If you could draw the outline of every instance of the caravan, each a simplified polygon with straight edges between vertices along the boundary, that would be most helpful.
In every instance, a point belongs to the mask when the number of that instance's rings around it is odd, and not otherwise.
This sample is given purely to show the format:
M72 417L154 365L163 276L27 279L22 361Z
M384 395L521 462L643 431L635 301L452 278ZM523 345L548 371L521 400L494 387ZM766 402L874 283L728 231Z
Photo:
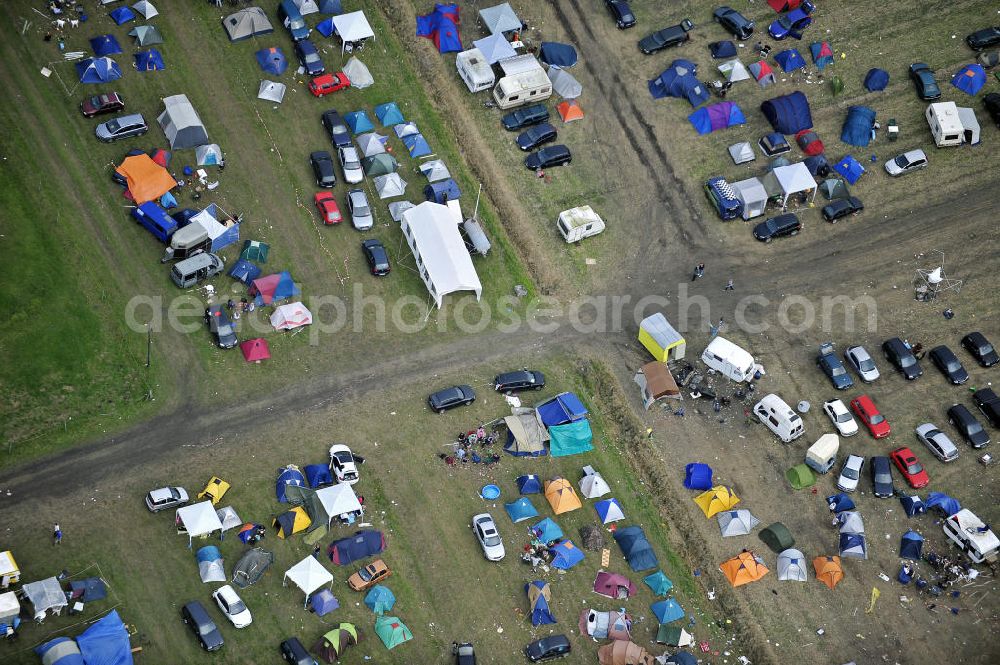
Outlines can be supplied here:
M756 364L752 355L737 345L721 337L716 337L710 343L701 356L702 361L709 367L721 373L728 378L737 382L748 381L753 378L755 372Z
M960 548L975 564L995 560L1000 549L1000 540L989 527L981 519L968 509L963 509L945 520L943 527L946 536Z
M470 91L476 93L488 89L495 84L495 76L492 69L479 49L474 48L460 53L456 57L456 66L458 73Z
M552 84L543 67L536 57L530 54L526 54L503 60L499 64L505 75L497 83L492 93L497 106L502 109L507 109L533 102L539 102L551 96L552 90Z
M957 146L962 144L964 140L964 128L958 113L957 105L953 102L939 102L928 105L925 114L937 147Z

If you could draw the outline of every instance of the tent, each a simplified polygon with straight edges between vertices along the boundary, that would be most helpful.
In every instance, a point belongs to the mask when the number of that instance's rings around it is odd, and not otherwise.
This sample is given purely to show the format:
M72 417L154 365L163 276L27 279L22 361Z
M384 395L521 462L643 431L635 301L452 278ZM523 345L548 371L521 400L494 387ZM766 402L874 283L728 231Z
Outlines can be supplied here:
M588 419L583 419L561 425L548 427L550 442L550 452L553 457L569 456L584 453L593 450L592 440L593 434Z
M811 487L816 483L816 474L807 464L801 463L788 469L785 474L786 478L793 489L799 490ZM813 189L815 194L815 186Z
M742 219L748 220L763 214L769 199L769 193L761 180L755 177L744 180L730 183L734 195L743 203ZM780 190L780 185L775 187Z
M547 74L552 86L553 91L565 99L575 99L581 96L583 91L582 86L576 78L566 70L554 66L549 68Z
M848 558L852 558L867 559L867 544L864 534L854 534L842 533L839 539L839 553L841 557Z
M226 506L215 510L218 516L222 525L223 535L226 531L242 526L243 522L232 506Z
M681 627L664 624L659 626L655 640L656 643L680 647L690 646L693 642L693 636ZM686 656L691 655L684 652L678 652L670 659L676 659L682 656ZM685 663L685 665L697 665L697 659L692 663Z
M775 131L785 135L793 135L804 129L810 129L813 125L808 101L804 93L800 91L795 92L767 100L761 104L761 110Z
M97 58L90 58L75 64L80 83L105 83L122 78L122 71L116 62L108 57L101 57Z
M283 51L280 47L269 47L257 51L255 55L258 63L263 71L277 76L283 74L286 70L288 66L288 61Z
M790 532L784 524L780 522L774 522L759 533L759 537L773 552L778 553L794 546L795 541Z
M269 319L270 323L275 330L289 330L312 324L313 318L311 313L302 302L294 302L277 306Z
M90 665L132 665L133 661L129 630L125 625L115 609L89 626L75 641L83 663ZM48 652L42 662L48 665L71 665L71 661L52 658L53 652Z
M633 382L639 386L644 406L647 410L656 402L662 399L669 398L681 400L680 390L670 371L664 362L651 361L640 367L633 377Z
M259 87L258 98L280 104L283 100L286 90L286 85L284 84L267 80L261 80Z
M342 70L350 82L352 88L360 89L364 89L374 84L374 79L366 65L356 57L352 56L344 66Z
M374 126L364 109L359 111L349 112L344 115L344 120L355 135L362 133L374 131Z
M227 274L243 284L248 285L254 281L261 273L261 269L251 262L243 259L238 259L229 270Z
M792 48L778 52L774 55L774 59L782 68L785 73L800 69L806 68L806 63L800 52L796 49Z
M359 634L353 623L341 623L326 633L315 643L311 650L326 662L331 663L339 660L348 646L357 645L359 641Z
M429 182L437 182L450 179L451 175L447 167L441 159L435 159L421 163L418 168L423 175L427 178Z
M829 65L834 63L834 55L829 43L825 42L815 42L810 45L810 51L815 67L821 72Z
M140 205L147 202L156 200L176 186L176 182L167 169L155 162L152 158L145 154L127 156L116 169L116 173L125 179L126 188L134 202Z
M855 505L850 496L845 493L841 493L826 497L826 502L831 511L835 513L855 509Z
M747 69L739 59L735 58L719 64L718 69L723 75L728 82L734 83L750 79L751 76Z
M945 516L950 516L958 513L961 509L960 503L955 499L943 493L937 492L930 492L925 506L928 511L936 508L939 512Z
M751 145L749 142L744 141L731 145L728 150L733 161L736 165L754 161L755 159L755 154Z
M909 529L902 537L899 552L901 558L917 561L921 560L922 547L924 539L921 535Z
M458 25L460 21L458 5L453 3L446 4L436 3L433 11L429 14L416 17L416 35L426 37L432 40L439 53L459 52L463 50L460 37Z
M563 539L564 533L555 521L550 518L546 518L529 528L533 538L543 543L549 543Z
M405 122L404 116L395 102L388 102L374 106L374 112L380 123L384 127L388 127Z
M131 9L126 6L124 6L114 10L109 13L110 18L119 26L131 21L136 20L136 14Z
M844 575L839 556L817 556L813 561L813 566L817 580L825 584L832 590L843 579Z
M260 530L264 528L263 525L248 522L241 526L237 533L238 538L245 544L255 541L255 536L259 534Z
M746 124L746 118L738 105L733 102L721 102L698 109L688 116L689 121L700 136L706 134L735 125Z
M103 57L123 53L122 49L114 35L108 34L92 38L89 40L91 47L96 57Z
M760 520L753 516L749 510L743 509L737 510L720 512L717 517L722 537L740 536L749 534L754 528L760 524Z
M839 533L862 534L865 532L863 520L859 512L853 511L844 511L837 514L836 518L839 526Z
M289 465L280 470L276 483L276 497L279 502L283 503L287 503L286 492L286 488L290 485L301 487L306 485L305 478L296 465Z
M341 14L333 17L334 26L342 41L342 53L346 50L347 44L361 42L370 38L374 38L374 33L363 11L349 12L351 13ZM353 83L354 78L350 79Z
M190 225L197 224L204 228L211 241L211 251L215 252L239 241L239 224L232 222L223 223L219 222L220 211L215 204L210 204L204 209L189 218Z
M774 132L765 135L761 137L757 143L766 156L770 157L790 151L790 145L783 135L779 133Z
M556 477L545 482L545 496L555 514L558 515L578 509L582 507L580 500L577 496L573 487L565 478Z
M292 0L301 15L305 16L309 14L316 13L320 11L316 0Z
M386 648L391 650L397 646L412 639L413 636L410 630L398 617L392 616L380 616L376 619L375 626L375 632L382 641Z
M667 594L673 587L673 582L660 570L657 571L645 577L643 581L651 590L654 595L663 596Z
M446 206L431 202L424 202L405 211L400 224L402 232L418 265L422 266L420 275L437 306L442 307L444 295L462 291L473 291L478 301L482 294L482 286L468 250L458 228L453 212ZM378 189L380 178L399 177L395 174L374 179Z
M588 524L579 528L579 532L583 548L590 551L600 551L605 548L604 530L600 527L594 524Z
M283 300L289 299L299 295L300 291L289 272L283 271L254 279L248 291L249 295L254 298L257 306L273 305ZM247 248L244 247L244 254Z
M757 81L761 88L764 88L775 83L776 79L772 69L766 61L762 60L749 64L749 71L752 77Z
M189 544L195 537L206 536L216 531L220 531L220 539L222 534L222 525L211 500L179 507L176 511L176 521L179 526L183 526L184 531L189 535Z
M536 580L525 584L525 591L528 597L529 605L529 617L533 626L557 623L555 619L548 606L551 599L551 593L549 583L542 580Z
M600 473L595 471L591 473L586 473L581 479L579 484L581 492L585 498L591 499L600 497L611 492L610 488Z
M376 585L369 590L364 599L365 604L371 611L377 615L383 615L392 609L395 604L396 599L392 591L388 588L382 585Z
M199 116L186 96L181 94L163 98L165 109L157 119L173 150L192 148L209 142L207 132Z
M625 576L617 573L613 573L601 570L597 573L593 587L594 592L606 597L617 600L624 600L636 594L636 589L632 581Z
M405 195L405 188L407 183L396 173L392 173L374 178L373 183L380 199L392 198Z
M663 313L657 312L646 317L640 322L638 340L650 353L657 362L665 363L672 358L683 358L686 350L686 340L667 320Z
M308 488L297 490L289 495L294 503L303 502L315 524L324 524L329 527L333 520L362 514L363 508L351 485L346 483L330 484L315 490Z
M599 648L598 653L598 658L600 665L653 665L654 661L652 656L642 647L630 641L616 640Z
M711 57L714 59L731 58L737 56L737 48L734 42L730 40L724 40L722 41L713 42L708 45L710 50Z
M838 76L835 76L830 79L830 86L832 94L835 97L841 93L844 89L844 84L842 78Z
M504 447L505 452L517 457L530 456L534 457L546 455L547 453L544 443L548 436L535 410L524 408L516 408L513 415L504 418L504 422L507 429L507 438ZM541 486L539 481L534 492L541 492ZM533 478L537 482L537 476L522 476L522 478ZM522 494L530 493L522 490Z
M227 582L227 577L225 571L223 559L219 550L216 546L206 546L199 549L196 554L200 576L203 583L218 582Z
M909 496L901 495L899 498L901 504L907 516L912 517L916 515L926 513L926 507L919 496Z
M749 551L745 551L723 562L720 566L720 570L731 584L737 587L760 579L770 571L760 557Z
M104 599L107 595L107 587L105 582L99 577L92 577L79 580L74 580L69 582L70 591L68 592L71 600L78 601L85 603L95 602Z
M542 487L540 479L537 475L530 474L528 475L523 475L516 478L516 482L520 494L524 495L538 493L542 493Z
M632 623L631 617L622 610L618 611L599 611L592 609L586 609L581 614L579 624L581 634L589 636L597 640L609 639L616 640L629 640L631 636L630 632Z
M339 602L329 589L322 589L311 596L309 600L309 607L310 611L321 617L326 615L340 607Z
M307 604L309 595L328 584L332 586L333 576L315 557L309 555L286 571L283 580L283 587L288 579L299 588L305 595Z
M305 509L301 506L295 506L289 510L279 514L272 520L272 527L276 529L276 532L279 538L286 539L309 528L312 521Z
M198 146L195 148L196 162L198 166L222 166L224 163L224 155L221 148L218 144L207 144Z
M991 69L999 65L1000 65L1000 50L994 50L990 51L980 52L977 58L977 62L985 68L983 69Z
M387 175L395 172L398 168L398 162L393 156L383 152L366 156L361 162L367 176L372 177Z
M505 504L505 509L512 522L517 523L535 517L539 514L530 499L525 497L522 497L512 502Z
M615 530L614 538L633 571L637 572L658 567L658 559L642 528L638 526L631 526Z
M845 155L833 166L833 170L845 178L848 183L852 185L856 183L865 172L864 167L852 155Z
M882 69L876 68L872 68L867 73L863 81L864 88L869 92L880 91L884 90L887 86L890 79L889 73Z
M426 140L421 134L415 134L403 138L402 140L411 158L423 157L432 154L433 152Z
M795 136L795 140L803 153L809 156L813 156L823 154L825 147L817 133L811 129L799 131Z
M577 99L567 99L557 104L556 109L564 123L567 123L579 120L584 117L584 113Z
M740 500L735 494L732 488L727 486L718 485L713 487L694 498L695 503L702 509L706 517L710 518L719 512L728 510L737 504Z
M829 172L829 166L824 155L817 155L815 156L807 157L803 162L811 174L815 176L825 177Z
M617 499L611 498L612 499L602 500L595 503L594 507L602 524L608 524L625 519L623 511Z
M386 547L386 542L382 533L375 530L359 530L352 536L334 541L327 548L328 555L333 563L337 565L348 565L355 561L370 557L383 552Z
M522 30L522 23L508 2L503 3L492 7L484 8L479 11L480 20L491 34L508 33L516 32Z
M516 56L517 54L510 42L500 33L494 33L487 37L477 40L473 42L475 48L479 49L485 61L488 65L492 65L502 60Z
M786 549L779 554L777 561L777 576L780 581L797 581L804 582L808 580L807 570L803 553L796 549Z
M327 464L312 464L304 467L303 469L309 487L315 489L329 485L334 483L333 477Z
M711 467L706 464L700 463L690 463L685 466L685 479L683 483L685 488L696 490L709 490L712 486L712 477L713 473Z
M151 25L144 25L134 27L129 31L128 35L135 38L137 46L142 47L165 43L162 35L156 27Z
M767 0L767 2L773 10L779 13L790 11L799 7L801 0Z
M267 263L269 251L269 245L260 241L246 240L240 254L240 258L245 260L256 261L260 263Z
M980 125L973 109L966 107L957 107L958 117L964 131L964 139L966 144L973 145L977 145L980 141Z
M858 147L866 147L869 143L876 116L876 112L871 108L863 106L849 106L842 129L841 142Z
M550 552L553 556L551 566L557 569L563 570L567 570L584 560L584 553L569 540L562 540L550 548Z
M986 83L986 73L982 66L978 64L969 64L962 67L951 79L951 84L958 89L970 95L976 95L983 87Z
M575 48L570 45L556 42L541 42L539 49L539 60L548 65L552 65L560 67L572 67L577 63L578 57Z
M563 392L535 407L543 424L548 427L564 424L582 419L587 415L588 410L574 393L568 392Z
M147 20L159 15L158 10L154 7L152 3L147 0L140 0L131 7L140 15Z
M653 98L673 97L687 99L691 105L696 107L708 99L708 92L696 77L697 67L693 62L683 59L675 59L658 77L646 83Z
M59 612L64 607L68 605L68 601L56 576L39 581L26 583L21 588L21 593L32 604L33 614L37 616L51 610L55 613Z
M246 588L257 582L274 562L274 554L261 548L253 548L246 551L237 562L233 571L232 583L240 588Z
M375 132L371 132L356 136L356 142L359 149L365 158L380 154L386 154L385 143L388 138ZM390 168L386 173L393 171Z
M226 17L222 21L224 27L231 42L241 41L253 37L273 32L273 27L269 21L263 9L259 7L248 7Z
M685 617L685 613L681 606L672 598L654 602L651 606L651 611L660 624L672 623Z
M240 348L246 362L253 362L257 363L270 358L269 346L266 340L262 338L256 338L240 343Z
M411 121L397 124L393 126L393 130L397 137L401 139L409 135L419 134L420 131L415 122Z

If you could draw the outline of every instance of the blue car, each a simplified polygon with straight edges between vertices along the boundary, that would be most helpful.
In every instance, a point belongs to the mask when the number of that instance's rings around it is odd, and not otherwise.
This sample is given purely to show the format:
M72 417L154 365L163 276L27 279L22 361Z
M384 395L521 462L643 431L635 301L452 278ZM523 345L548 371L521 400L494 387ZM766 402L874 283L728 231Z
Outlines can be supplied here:
M802 39L802 33L813 21L811 14L816 8L811 2L806 1L799 7L772 22L769 27L768 31L771 37L776 40L782 40L788 37L798 39Z
M325 72L325 66L314 44L308 39L303 39L295 43L295 52L301 65L309 76L316 76Z
M817 357L817 363L820 368L829 378L834 386L838 390L844 390L853 386L853 380L847 371L844 365L836 353L833 345L830 341L819 346L819 354Z

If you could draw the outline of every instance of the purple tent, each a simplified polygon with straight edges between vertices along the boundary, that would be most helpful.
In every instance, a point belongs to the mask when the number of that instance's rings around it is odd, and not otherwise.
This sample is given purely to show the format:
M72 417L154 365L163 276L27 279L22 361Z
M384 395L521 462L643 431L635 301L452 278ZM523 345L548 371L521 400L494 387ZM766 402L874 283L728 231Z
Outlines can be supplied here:
M688 116L689 121L700 136L717 130L726 128L732 125L746 124L745 116L739 106L733 102L720 102L697 110Z

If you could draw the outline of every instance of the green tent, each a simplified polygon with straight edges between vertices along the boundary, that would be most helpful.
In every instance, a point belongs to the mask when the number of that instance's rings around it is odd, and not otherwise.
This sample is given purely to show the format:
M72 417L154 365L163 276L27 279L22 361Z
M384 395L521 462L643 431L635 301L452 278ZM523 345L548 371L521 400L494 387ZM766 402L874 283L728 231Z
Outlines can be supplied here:
M396 160L393 156L386 153L381 153L362 159L362 166L366 175L372 177L390 174L396 172L398 168L398 164Z
M128 34L136 39L136 45L142 47L164 43L164 40L158 29L152 25L140 25L130 30Z
M649 586L653 593L658 596L665 596L673 587L673 583L661 570L657 570L656 572L644 578L644 583Z
M585 418L577 421L550 427L548 429L550 440L550 453L553 457L568 456L587 452L593 449L592 443L593 435L589 421Z
M260 263L267 263L269 251L269 245L258 241L247 240L244 243L240 256L241 259L252 261L256 261Z
M375 626L375 632L383 642L387 649L391 649L413 638L411 631L403 624L399 618L394 616L380 616L376 619Z
M773 552L779 553L794 546L795 542L791 534L785 525L780 522L775 522L760 532L759 537Z
M840 94L844 89L844 85L843 81L839 76L835 76L830 80L831 90L832 94L834 97Z
M358 644L359 635L355 626L350 623L342 623L322 636L311 649L329 664L339 660L344 651L348 646Z
M786 477L793 489L798 490L813 486L816 482L816 475L810 467L803 463L790 468L786 473Z
M681 627L668 624L661 624L657 632L656 639L656 643L680 647L688 646L692 644L693 636Z

